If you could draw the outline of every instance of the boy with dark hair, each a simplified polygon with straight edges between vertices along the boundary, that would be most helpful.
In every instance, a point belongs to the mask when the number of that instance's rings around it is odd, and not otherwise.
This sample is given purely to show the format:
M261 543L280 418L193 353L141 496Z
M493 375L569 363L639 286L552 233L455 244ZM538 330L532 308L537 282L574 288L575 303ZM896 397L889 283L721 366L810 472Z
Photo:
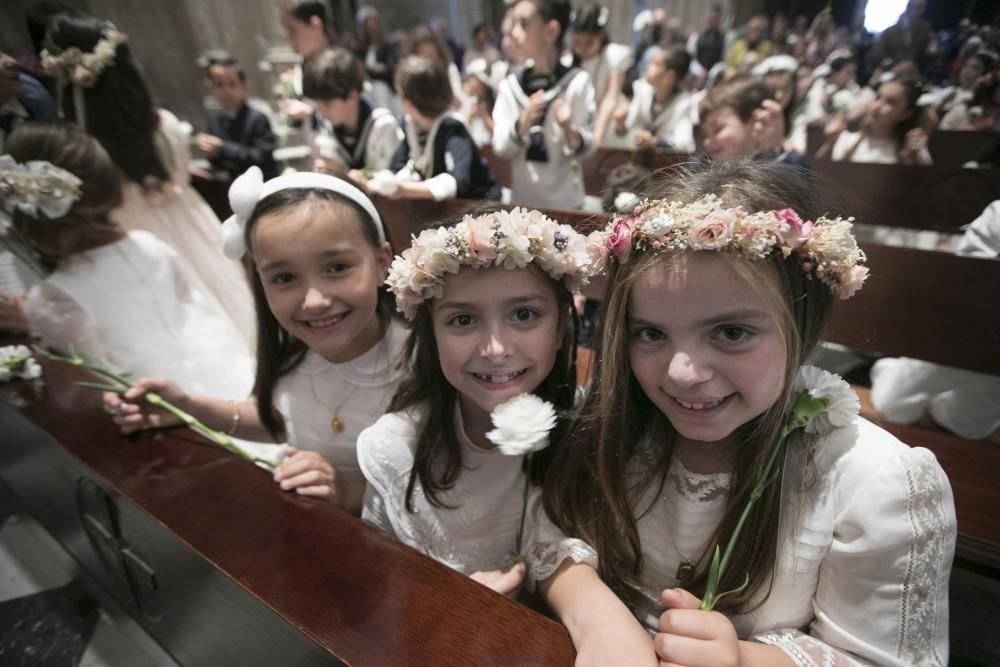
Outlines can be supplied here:
M314 168L348 175L362 183L367 173L387 168L403 137L398 121L388 109L375 106L365 94L366 75L364 66L354 54L343 48L328 49L311 59L305 68L303 78L303 95L312 101L316 110L328 125L315 141L318 151Z
M208 57L205 69L205 84L221 108L210 114L207 133L199 133L196 138L199 150L204 153L215 169L227 172L235 177L255 165L260 167L266 179L278 175L278 168L273 156L275 142L270 122L265 114L249 106L246 101L249 85L244 74L233 57L223 53L217 53Z
M512 163L512 195L514 203L535 206L574 209L583 207L585 192L577 161L593 146L591 130L595 108L594 89L588 74L579 67L567 66L559 62L559 55L570 12L570 3L565 0L520 0L511 6L508 15L511 25L508 39L512 60L525 65L520 72L508 75L500 84L493 116L495 123L492 148L499 157L509 158Z
M639 150L660 149L682 152L693 152L695 148L693 128L695 123L697 110L692 103L690 95L684 91L683 84L691 64L692 57L683 47L677 46L658 51L648 60L643 78L633 84L633 98L626 116L619 121L617 131L621 135L631 132L630 144Z
M412 56L405 59L396 70L396 86L406 116L404 121L406 140L399 145L388 171L378 172L368 184L370 189L383 195L402 198L443 200L454 198L481 199L500 199L500 188L495 177L479 151L462 117L451 109L454 95L445 65L426 58Z

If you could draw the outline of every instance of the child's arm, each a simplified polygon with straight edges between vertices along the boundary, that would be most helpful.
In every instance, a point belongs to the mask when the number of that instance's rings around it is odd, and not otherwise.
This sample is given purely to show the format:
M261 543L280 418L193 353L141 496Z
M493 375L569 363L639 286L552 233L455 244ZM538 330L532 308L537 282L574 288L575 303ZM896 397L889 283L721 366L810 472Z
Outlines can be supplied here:
M568 630L577 650L576 665L658 665L652 640L628 609L601 580L592 566L566 559L551 577L539 583L542 594Z
M244 171L251 166L265 164L273 152L275 144L274 136L267 118L262 114L257 114L253 119L250 132L246 144L223 140L217 154L217 159L233 163L238 166L239 170Z
M104 396L104 407L115 416L114 421L124 434L177 423L176 418L140 400L147 392L155 392L167 401L201 421L210 428L242 439L263 442L273 442L273 438L261 422L256 404L251 400L239 402L188 394L172 381L161 378L138 378L122 396L109 393Z
M496 156L504 158L511 158L523 152L527 144L527 135L531 120L526 127L521 127L523 115L533 107L532 102L523 111L516 101L509 80L503 80L500 85L497 99L493 111L494 129L492 137L492 146ZM534 111L536 117L540 108Z
M445 155L447 171L419 182L401 182L395 196L413 199L430 199L441 201L458 197L467 197L473 186L472 180L473 162L475 155L475 145L467 135L456 134L449 137L445 144Z

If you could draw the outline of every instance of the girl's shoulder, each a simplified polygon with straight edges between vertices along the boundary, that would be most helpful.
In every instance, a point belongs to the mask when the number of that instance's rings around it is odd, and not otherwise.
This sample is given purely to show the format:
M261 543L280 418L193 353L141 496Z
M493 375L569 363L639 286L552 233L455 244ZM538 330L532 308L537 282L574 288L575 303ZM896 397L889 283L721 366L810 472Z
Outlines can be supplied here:
M602 57L612 70L626 70L632 65L633 53L631 47L618 43L610 42L603 48Z
M854 422L819 439L814 446L815 468L819 476L827 478L836 490L836 494L847 501L861 488L870 484L885 484L886 495L892 495L891 485L904 486L911 484L911 480L918 478L936 478L946 486L946 478L933 453L923 447L912 447L902 442L890 433L859 415Z
M407 475L412 468L419 424L424 409L417 407L401 411L384 414L373 424L360 433L357 443L357 454L360 467L367 480L379 488L393 484L395 480Z

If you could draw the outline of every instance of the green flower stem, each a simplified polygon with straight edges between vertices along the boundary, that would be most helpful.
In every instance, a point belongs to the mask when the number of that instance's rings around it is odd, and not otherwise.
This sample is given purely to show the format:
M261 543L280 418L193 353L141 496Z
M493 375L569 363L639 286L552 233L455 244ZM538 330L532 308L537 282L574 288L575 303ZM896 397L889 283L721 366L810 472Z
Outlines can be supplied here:
M796 430L805 426L829 407L829 400L822 398L813 398L806 389L797 396L791 412L763 467L758 473L754 487L729 540L724 553L721 557L717 545L710 567L706 590L699 608L706 611L712 610L719 601L729 595L738 593L745 589L749 583L749 574L741 586L735 589L721 593L717 592L718 584L727 569L741 531L753 508L775 476L770 473L789 435Z
M519 562L523 560L523 554L522 550L523 544L523 535L529 490L531 462L532 453L529 452L525 457L522 465L525 475L525 479L522 494L522 508L519 526L516 536L515 553L515 563Z
M146 392L143 397L146 402L171 414L180 420L185 426L198 433L213 443L253 463L260 463L276 468L277 462L255 456L240 447L226 434L210 428L193 416L177 407L154 392ZM69 357L55 354L34 345L35 353L49 360L85 368L114 382L114 384L105 384L86 382L78 382L77 384L88 388L116 393L122 396L131 386L131 382L123 375L116 373L107 367L103 362L85 359L71 349Z

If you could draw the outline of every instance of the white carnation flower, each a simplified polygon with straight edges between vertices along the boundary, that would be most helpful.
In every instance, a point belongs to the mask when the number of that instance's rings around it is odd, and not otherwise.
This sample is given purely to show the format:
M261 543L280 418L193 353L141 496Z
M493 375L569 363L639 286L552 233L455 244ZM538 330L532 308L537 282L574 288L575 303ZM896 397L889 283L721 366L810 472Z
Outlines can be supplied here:
M838 375L823 370L817 367L808 365L801 367L793 387L793 395L797 396L803 391L807 391L814 398L828 400L828 408L816 416L805 425L805 432L813 434L823 434L850 424L860 410L860 402L857 395L847 382Z
M552 404L532 394L525 393L517 396L496 407L490 415L495 429L486 433L486 437L495 444L503 454L515 456L542 450L549 444L548 434L556 423L556 413Z
M14 379L35 379L41 376L42 370L39 364L31 355L31 351L25 345L13 345L0 348L0 381L6 381Z
M652 238L658 238L667 234L676 224L674 217L667 213L659 211L652 217L646 220L643 226L643 232L648 236Z

